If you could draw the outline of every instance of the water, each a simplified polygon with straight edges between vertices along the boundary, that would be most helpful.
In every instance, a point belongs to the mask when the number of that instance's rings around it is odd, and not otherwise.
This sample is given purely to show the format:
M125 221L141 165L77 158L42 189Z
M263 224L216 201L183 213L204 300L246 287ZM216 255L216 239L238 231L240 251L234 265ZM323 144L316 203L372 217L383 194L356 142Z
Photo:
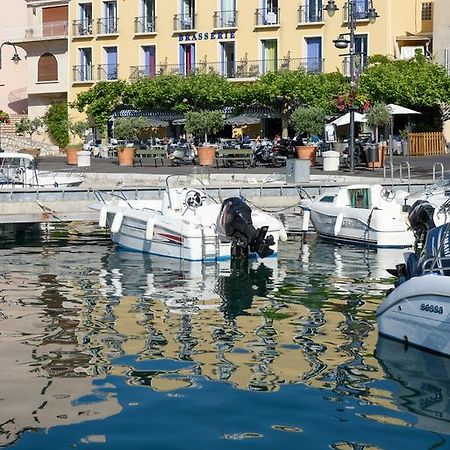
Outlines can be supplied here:
M188 264L116 250L105 235L91 226L59 227L37 236L29 235L1 246L3 269L0 280L0 445L21 449L97 448L102 449L276 449L280 448L345 449L450 448L450 359L432 355L385 340L378 341L374 312L393 282L384 269L402 260L402 251L368 251L361 248L335 246L309 235L304 243L298 236L281 246L279 258L244 267Z

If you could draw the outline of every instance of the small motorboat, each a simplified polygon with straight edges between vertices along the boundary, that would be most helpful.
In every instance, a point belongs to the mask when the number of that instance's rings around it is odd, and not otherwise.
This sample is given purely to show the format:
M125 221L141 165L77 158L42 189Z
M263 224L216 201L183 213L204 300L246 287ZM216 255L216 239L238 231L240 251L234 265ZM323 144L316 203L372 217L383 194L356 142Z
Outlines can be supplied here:
M166 180L166 187L161 200L147 200L133 201L123 198L114 197L91 206L100 211L99 226L108 226L113 242L124 248L151 254L194 261L214 261L245 257L255 255L262 258L276 254L279 239L285 240L287 236L282 223L272 215L257 209L251 209L243 199L235 197L229 198L220 203L208 195L201 181L193 176L169 176Z
M402 209L402 200L405 195L399 195L394 191L379 184L359 184L339 187L327 190L312 200L303 200L300 205L304 212L304 223L309 217L318 235L326 238L352 244L362 244L373 247L400 248L411 247L414 243L414 233L408 229L407 215Z
M419 200L410 211L408 218L409 222L417 237L416 252L405 253L405 262L388 271L397 277L395 287L388 295L376 312L379 334L441 354L450 355L450 222L436 227L433 218L434 209L428 202Z
M26 153L12 152L0 152L0 189L4 188L37 187L70 187L79 186L84 180L83 175L72 171L68 172L61 172L39 171L37 165L35 158L31 155Z

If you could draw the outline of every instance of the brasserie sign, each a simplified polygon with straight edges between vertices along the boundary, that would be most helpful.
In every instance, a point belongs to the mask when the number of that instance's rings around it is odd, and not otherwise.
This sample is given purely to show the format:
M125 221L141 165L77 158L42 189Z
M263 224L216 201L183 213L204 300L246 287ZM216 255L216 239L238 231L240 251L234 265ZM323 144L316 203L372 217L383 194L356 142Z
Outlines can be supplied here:
M200 32L192 34L182 34L178 35L178 41L193 41L210 40L235 39L235 31L216 32L212 32Z

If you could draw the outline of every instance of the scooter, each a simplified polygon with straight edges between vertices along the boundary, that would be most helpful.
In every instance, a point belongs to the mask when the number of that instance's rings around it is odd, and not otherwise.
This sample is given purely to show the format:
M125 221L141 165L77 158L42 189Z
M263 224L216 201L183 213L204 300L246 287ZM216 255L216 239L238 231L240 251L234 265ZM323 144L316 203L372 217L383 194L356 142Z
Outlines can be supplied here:
M272 146L272 151L273 155L272 156L273 164L276 168L286 164L286 159L295 157L295 149L290 139L283 138Z
M168 158L173 166L179 166L182 164L188 164L195 165L196 163L195 159L197 155L195 149L193 145L189 143L178 143L169 145L168 154Z
M273 159L272 143L268 141L262 141L261 143L257 144L253 156L253 158L250 164L252 167L256 167L258 165L271 165L274 163Z

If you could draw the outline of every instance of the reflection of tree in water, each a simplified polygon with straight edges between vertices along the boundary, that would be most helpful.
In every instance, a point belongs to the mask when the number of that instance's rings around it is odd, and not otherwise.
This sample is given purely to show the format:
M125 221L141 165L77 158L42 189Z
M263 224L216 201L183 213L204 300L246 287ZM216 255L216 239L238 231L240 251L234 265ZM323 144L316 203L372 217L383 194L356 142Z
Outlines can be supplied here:
M226 319L231 320L235 319L238 315L245 315L247 310L251 307L254 296L265 297L273 289L269 284L274 271L262 263L258 265L256 269L250 268L248 260L236 260L231 262L231 272L230 276L219 276L216 290L222 300L221 309Z

